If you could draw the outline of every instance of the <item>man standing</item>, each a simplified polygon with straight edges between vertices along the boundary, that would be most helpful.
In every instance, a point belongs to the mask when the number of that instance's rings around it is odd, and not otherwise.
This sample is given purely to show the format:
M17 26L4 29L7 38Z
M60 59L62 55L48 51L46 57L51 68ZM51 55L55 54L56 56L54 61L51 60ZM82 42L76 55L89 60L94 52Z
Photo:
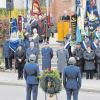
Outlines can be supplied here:
M16 63L15 62L16 67L18 70L18 79L23 79L23 70L25 63L26 56L24 47L20 44L17 49L15 53L15 57Z
M67 49L63 49L65 48L62 46L59 47L62 49L57 50L57 59L58 57L57 64L57 68L60 74L60 77L62 77L62 74L65 66L67 66L67 64L69 57L69 53ZM62 58L63 58L63 59L62 60Z
M99 40L99 45L96 49L95 54L96 54L96 58L97 70L97 79L100 79L100 42Z
M38 49L34 47L34 42L30 42L30 46L26 51L26 60L28 61L30 55L33 54L36 56L36 63L38 63L38 53L39 53Z
M10 59L10 54L9 41L9 37L6 37L6 40L3 46L3 56L5 60L5 70L10 69L8 68L12 69L11 63L12 61L12 59Z
M36 59L36 56L32 54L31 56L30 54L29 61L29 62L25 64L24 71L24 75L26 82L27 87L26 88L27 93L26 98L26 100L31 100L31 91L33 94L33 100L37 100L38 90L38 86L39 82L38 78L39 74L39 68L38 64L35 63Z
M70 18L67 14L67 12L68 11L64 10L64 15L62 16L62 20L66 20L64 21L70 20Z
M83 71L83 66L84 68L83 63L84 65L83 58L83 54L84 50L81 48L81 44L79 43L77 43L76 46L76 48L74 52L73 53L73 54L76 59L76 61L77 67L78 65L81 71L81 75Z
M50 71L51 67L51 60L53 56L53 52L52 48L49 47L47 42L46 44L45 42L45 44L41 51L42 53L42 69L44 70L49 69Z
M81 87L81 73L79 67L75 66L76 61L74 57L70 57L69 60L68 64L69 62L69 66L68 66L64 69L63 76L63 84L65 89L67 93L67 100L71 100L72 93L73 95L73 100L78 100L78 94L79 90Z

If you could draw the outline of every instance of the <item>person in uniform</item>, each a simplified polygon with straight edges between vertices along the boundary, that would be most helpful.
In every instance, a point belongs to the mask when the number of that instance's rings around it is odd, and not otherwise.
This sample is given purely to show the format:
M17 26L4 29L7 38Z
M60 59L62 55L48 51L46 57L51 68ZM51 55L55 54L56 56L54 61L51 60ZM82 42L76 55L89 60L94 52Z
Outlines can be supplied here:
M26 93L27 91L26 96L26 100L31 100L31 91L33 95L33 100L37 100L38 92L38 91L39 77L38 79L39 75L39 67L37 63L35 63L36 59L36 56L32 54L32 55L29 56L29 62L25 64L24 69L24 75L26 82Z
M31 54L34 54L36 57L36 63L38 63L38 52L39 52L37 48L34 47L34 42L32 41L30 42L30 46L26 51L26 59L28 63L28 59Z
M99 42L99 46L97 47L95 52L96 58L97 70L97 79L100 79L100 40Z
M69 65L65 67L63 74L63 85L66 91L67 95L67 100L71 100L71 97L73 93L73 100L78 100L78 96L79 90L81 87L81 73L79 67L75 66L76 62L75 58L74 57L70 57L68 62L69 64Z
M51 47L49 47L48 43L45 43L44 46L41 51L42 55L42 69L44 70L48 70L46 69L50 70L51 68L51 60L53 57L53 51Z
M30 45L29 38L29 33L27 31L24 35L24 40L23 38L22 43L26 51L29 47L29 43Z
M20 44L17 49L15 53L15 58L16 62L15 63L16 69L18 69L18 79L23 79L23 67L24 69L26 55L24 47Z
M69 20L70 20L70 18L67 14L67 12L68 11L64 10L64 15L62 16L62 20L66 20L64 21Z
M88 44L91 45L91 40L90 42L89 36L86 35L84 38L84 40L83 40L81 45L84 50L87 50L87 46Z
M95 52L92 50L90 45L88 43L87 47L87 51L84 51L84 52L83 56L85 61L84 68L85 72L86 70L86 79L90 79L88 78L93 79L93 76L95 68L94 59L95 61Z
M9 64L10 58L9 49L10 51L9 44L9 39L8 38L10 37L6 37L6 41L4 42L3 49L3 55L5 62L5 70L9 69L10 68Z
M81 71L81 75L83 72L83 66L84 68L83 63L84 65L83 60L83 54L84 50L81 48L81 44L79 43L78 43L76 45L75 51L74 49L73 55L76 59L76 65L79 66L79 67Z
M60 77L62 77L62 74L65 66L67 66L68 61L69 57L69 53L67 49L64 49L63 45L58 48L61 48L57 50L57 68L60 74ZM63 59L62 60L62 58L63 58Z

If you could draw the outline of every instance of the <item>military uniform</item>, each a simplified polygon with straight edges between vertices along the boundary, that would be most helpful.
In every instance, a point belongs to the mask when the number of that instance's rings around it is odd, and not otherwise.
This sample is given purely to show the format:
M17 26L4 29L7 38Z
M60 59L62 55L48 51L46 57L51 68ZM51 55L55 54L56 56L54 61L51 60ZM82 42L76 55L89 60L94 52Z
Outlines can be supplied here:
M94 59L95 61L95 53L96 52L92 51L90 53L87 51L85 51L83 55L85 60L84 70L86 71L86 78L89 79L87 78L93 79L93 75L95 68Z
M8 68L12 69L12 60L10 54L9 41L8 40L6 41L5 42L3 46L3 55L5 59L5 69L10 69Z
M98 46L95 52L96 56L97 69L97 79L100 79L100 46Z
M66 90L67 96L67 100L71 100L72 92L73 94L73 100L78 100L78 93L81 86L81 74L80 70L77 66L73 65L68 65L70 66L66 66L65 70L64 68L63 77L63 83L64 87Z
M39 66L35 63L26 63L24 69L24 75L26 82L27 86L26 89L27 93L26 100L31 100L31 90L33 95L33 100L37 100L38 90L38 86L39 82L38 78L39 74Z
M52 68L51 67L51 60L53 56L53 52L52 48L48 47L44 47L44 49L43 47L41 51L42 53L42 69L44 70Z
M30 55L33 54L36 56L36 61L34 62L38 63L38 53L39 53L38 49L34 47L35 48L30 49L32 48L28 48L26 51L26 60L28 61Z
M26 51L29 47L30 43L28 39L26 38L22 40L22 44L24 47Z

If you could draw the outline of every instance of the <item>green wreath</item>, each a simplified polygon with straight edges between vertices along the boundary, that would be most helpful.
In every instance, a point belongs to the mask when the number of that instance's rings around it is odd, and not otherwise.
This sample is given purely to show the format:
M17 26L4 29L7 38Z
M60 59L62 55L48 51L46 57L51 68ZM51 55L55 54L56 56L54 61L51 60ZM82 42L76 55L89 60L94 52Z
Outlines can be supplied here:
M62 82L60 78L59 73L56 71L44 71L42 75L41 74L40 82L40 86L43 90L45 92L51 94L55 94L60 92L62 87Z

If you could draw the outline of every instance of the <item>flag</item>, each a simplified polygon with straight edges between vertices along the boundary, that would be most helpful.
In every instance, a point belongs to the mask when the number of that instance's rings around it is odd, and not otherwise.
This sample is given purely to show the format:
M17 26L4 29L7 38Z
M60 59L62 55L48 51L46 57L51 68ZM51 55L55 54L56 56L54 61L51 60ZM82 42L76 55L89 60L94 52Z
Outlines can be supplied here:
M51 25L50 14L50 10L49 13L47 17L48 25L49 27Z
M29 0L26 0L26 10L28 13L29 7Z
M11 31L9 32L13 33L18 31L17 23L17 19L12 19L11 17L10 26Z
M76 35L76 43L78 43L82 42L82 34L81 36L82 28L82 24L81 11L81 2L79 2L79 0L78 1L79 3L78 2L77 9L77 22Z
M26 0L26 13L28 18L30 15L30 9L31 9L30 5L32 4L30 0Z
M52 0L46 0L46 4L47 16L48 26L52 25L51 24L50 17L50 4Z
M89 27L89 31L92 32L96 31L95 30L99 25L100 24L98 12L96 2L95 0L87 0L86 5L86 16L88 23L87 23Z
M82 42L82 38L81 31L79 28L78 24L77 23L76 35L76 43L78 43Z
M39 2L39 0L33 0L32 5L32 10L31 15L34 16L35 14L40 15L41 15L41 10Z
M22 16L18 16L18 29L21 33L22 29Z
M11 22L11 29L10 38L9 47L15 52L19 44L19 37L17 31L18 31L17 24L17 20L16 19L12 19Z
M14 0L6 0L6 9L11 11L12 10L14 9Z

